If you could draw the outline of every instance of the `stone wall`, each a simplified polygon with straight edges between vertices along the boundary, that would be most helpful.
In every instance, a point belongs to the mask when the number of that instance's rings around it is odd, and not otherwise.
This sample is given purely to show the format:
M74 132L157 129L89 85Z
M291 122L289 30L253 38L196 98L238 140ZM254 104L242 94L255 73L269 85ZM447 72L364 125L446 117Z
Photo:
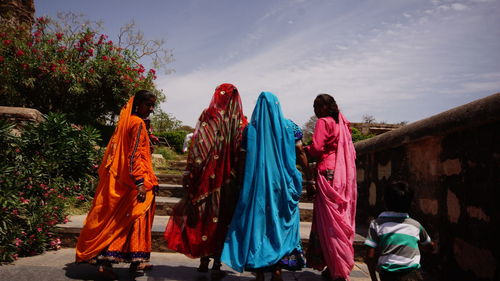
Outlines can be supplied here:
M7 120L10 122L15 124L14 134L19 134L22 127L27 123L33 122L38 123L44 120L42 113L35 109L29 108L16 107L12 107L0 106L0 119Z
M499 229L500 197L497 192L500 187L500 92L488 97L470 103L355 144L357 155L358 189L358 205L357 216L358 224L365 225L384 208L383 188L392 179L404 180L415 188L416 194L411 211L411 216L420 221L439 245L437 253L423 255L422 262L424 269L438 280L500 280L500 244L497 240Z

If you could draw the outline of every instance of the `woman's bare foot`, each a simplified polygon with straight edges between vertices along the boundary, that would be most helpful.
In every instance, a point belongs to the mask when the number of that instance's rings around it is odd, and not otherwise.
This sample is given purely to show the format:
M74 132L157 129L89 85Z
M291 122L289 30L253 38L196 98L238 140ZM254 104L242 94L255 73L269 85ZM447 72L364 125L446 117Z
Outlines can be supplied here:
M107 279L114 280L118 278L118 276L114 273L110 264L106 264L104 265L99 265L98 267L98 271L101 276Z
M152 270L153 266L152 264L146 263L137 262L133 262L130 264L129 271L130 272L145 271Z
M283 281L281 273L282 273L281 268L278 268L273 271L271 281Z

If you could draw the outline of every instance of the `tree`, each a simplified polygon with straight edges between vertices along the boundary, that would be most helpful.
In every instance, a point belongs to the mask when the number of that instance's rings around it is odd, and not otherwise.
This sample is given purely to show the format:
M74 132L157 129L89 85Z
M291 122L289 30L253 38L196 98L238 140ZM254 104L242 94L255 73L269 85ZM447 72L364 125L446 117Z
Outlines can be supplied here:
M138 60L150 59L151 63L151 67L157 69L163 69L167 75L173 71L173 70L167 66L173 61L173 57L172 50L164 47L166 41L162 39L146 39L143 32L138 29L134 21L132 21L120 27L116 45L119 47L128 50L136 54ZM103 30L103 22L89 20L84 14L76 14L72 12L59 12L57 15L57 21L54 25L55 29L53 30L56 32L74 35L83 32L87 29L91 29L100 34Z
M44 113L52 112L65 113L71 122L79 124L109 123L114 121L116 116L129 97L139 89L154 91L160 101L164 100L164 94L156 88L153 82L156 77L154 68L147 71L144 66L138 63L138 55L133 51L117 46L103 34L98 34L88 26L85 30L73 30L67 34L56 32L57 24L47 18L38 18L31 31L25 27L0 26L0 41L0 99L3 105L11 106L32 107Z
M311 116L309 120L304 124L302 128L303 134L303 140L305 144L309 144L312 140L312 137L317 119L318 118L314 115L312 116Z
M363 118L363 123L369 123L367 124L375 123L376 121L375 117L371 115L367 114L365 114L364 116L363 114L362 120Z
M165 112L161 109L157 109L151 118L151 123L152 127L155 132L167 132L179 129L181 127L182 123L182 122L178 120L173 116L170 114Z

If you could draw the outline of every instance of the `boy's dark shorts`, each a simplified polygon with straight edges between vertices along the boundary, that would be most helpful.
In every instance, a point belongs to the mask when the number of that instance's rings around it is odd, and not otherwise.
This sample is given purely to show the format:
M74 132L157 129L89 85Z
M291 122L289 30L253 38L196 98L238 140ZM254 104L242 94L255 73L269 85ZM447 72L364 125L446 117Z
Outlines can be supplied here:
M380 279L383 281L423 281L423 278L420 269L415 269L417 270L413 270L401 272L390 272L381 270L379 273Z

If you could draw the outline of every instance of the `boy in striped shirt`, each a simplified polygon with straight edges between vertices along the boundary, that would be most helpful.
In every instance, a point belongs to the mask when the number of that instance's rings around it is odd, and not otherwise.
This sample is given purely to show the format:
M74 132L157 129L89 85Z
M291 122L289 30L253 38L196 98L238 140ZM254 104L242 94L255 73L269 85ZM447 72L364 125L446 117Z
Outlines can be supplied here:
M385 190L385 200L388 211L382 212L377 219L373 220L370 225L368 235L365 243L369 248L365 259L369 269L372 281L378 281L375 271L377 268L381 281L418 281L423 280L420 270L420 257L419 244L423 246L425 250L432 250L434 246L429 236L420 223L415 220L410 218L408 214L413 196L413 191L405 182L396 182L389 185Z

